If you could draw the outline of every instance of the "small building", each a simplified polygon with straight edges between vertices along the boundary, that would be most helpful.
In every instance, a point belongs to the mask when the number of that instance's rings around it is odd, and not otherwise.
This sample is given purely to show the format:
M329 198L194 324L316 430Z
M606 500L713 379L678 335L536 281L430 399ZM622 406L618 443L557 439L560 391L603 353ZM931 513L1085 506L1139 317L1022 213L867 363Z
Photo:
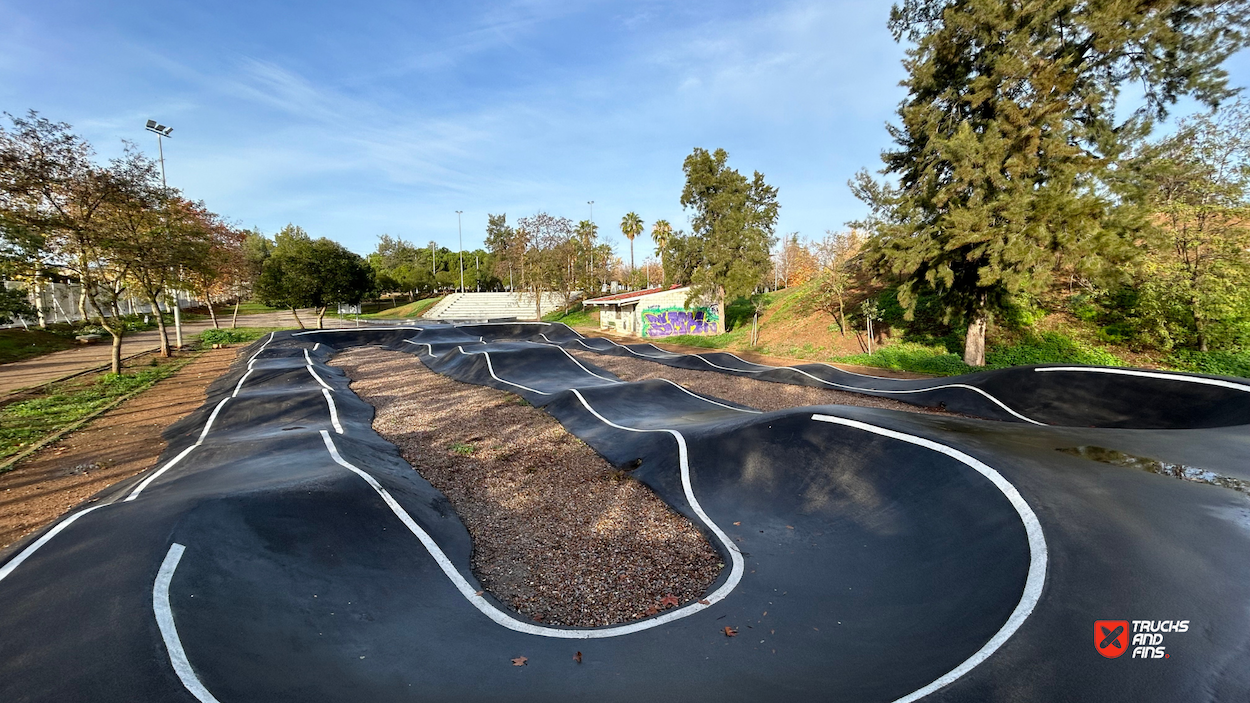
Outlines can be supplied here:
M600 308L600 330L649 338L660 338L678 335L710 335L722 332L722 317L716 303L686 306L689 286L673 285L610 295L585 301L584 305Z

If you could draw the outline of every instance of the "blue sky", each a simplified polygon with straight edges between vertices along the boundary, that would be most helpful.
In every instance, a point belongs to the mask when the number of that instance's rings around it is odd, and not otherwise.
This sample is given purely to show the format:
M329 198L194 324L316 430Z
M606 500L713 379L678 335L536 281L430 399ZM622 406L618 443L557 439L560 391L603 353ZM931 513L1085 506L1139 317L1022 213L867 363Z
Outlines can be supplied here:
M155 137L141 128L149 117L175 127L165 152L170 183L239 224L272 233L289 221L367 254L382 233L456 248L456 210L463 210L465 248L481 244L487 213L507 212L510 221L541 210L582 220L594 199L594 219L624 257L629 253L618 227L621 215L633 209L648 223L666 217L677 229L688 226L679 202L682 160L696 146L727 149L731 165L746 173L758 170L781 191L779 231L814 237L864 213L845 185L859 167L877 168L888 139L884 127L901 98L902 50L885 30L889 2L855 2L461 2L81 2L0 0L0 109L17 114L34 107L50 119L69 122L106 157L116 154L124 137L155 154ZM1230 62L1234 85L1246 85L1250 63L1244 53Z

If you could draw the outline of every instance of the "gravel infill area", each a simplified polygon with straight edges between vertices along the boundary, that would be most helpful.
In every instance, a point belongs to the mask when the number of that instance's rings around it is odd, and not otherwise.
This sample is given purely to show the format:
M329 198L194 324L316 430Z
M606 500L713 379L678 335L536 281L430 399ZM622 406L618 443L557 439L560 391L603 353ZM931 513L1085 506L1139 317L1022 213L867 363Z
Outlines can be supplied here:
M622 474L543 411L504 391L462 383L432 372L410 354L373 348L355 348L336 355L330 364L343 368L352 380L351 389L376 408L373 429L398 447L406 460L448 498L474 540L472 568L484 588L522 614L546 625L601 626L635 620L702 597L724 564L703 533L641 483Z
M945 410L924 407L884 398L843 391L763 381L711 371L697 371L677 368L638 358L604 355L591 352L569 350L577 359L598 365L626 381L632 382L656 378L665 378L681 385L692 391L766 411L803 406L836 404L891 409L918 413L960 416Z

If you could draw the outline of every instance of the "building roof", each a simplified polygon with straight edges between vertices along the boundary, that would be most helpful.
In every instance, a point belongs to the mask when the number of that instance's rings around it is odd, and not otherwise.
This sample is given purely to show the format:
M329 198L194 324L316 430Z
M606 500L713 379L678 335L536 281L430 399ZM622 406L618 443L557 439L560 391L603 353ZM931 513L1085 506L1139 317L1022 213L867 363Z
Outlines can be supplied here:
M649 295L675 290L681 288L680 284L674 284L667 287L657 287L639 291L630 291L602 297L592 299L584 301L584 305L593 305L622 304L632 302Z

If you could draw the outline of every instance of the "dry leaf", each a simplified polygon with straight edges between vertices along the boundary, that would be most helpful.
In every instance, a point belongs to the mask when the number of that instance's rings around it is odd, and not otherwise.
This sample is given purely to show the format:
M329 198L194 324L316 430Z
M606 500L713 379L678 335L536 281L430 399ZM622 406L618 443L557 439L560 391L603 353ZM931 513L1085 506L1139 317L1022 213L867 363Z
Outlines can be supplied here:
M739 521L737 521L733 523L735 526L740 526L741 524L741 522Z
M702 605L710 605L710 601L709 601L705 599L699 599L697 602Z
M482 596L484 593L484 591L480 590L475 592L475 596Z
M792 526L787 525L786 528L791 530L796 529Z
M733 637L737 635L737 630L732 628L729 626L725 626L723 630L725 636L729 637Z
M513 658L511 661L514 666L525 666L527 661L527 657L521 656L522 657Z
M658 614L658 609L654 606L650 606L645 612L647 616Z
M574 661L579 664L582 663L582 653L578 650L573 657Z
M660 599L660 603L662 607L676 607L679 603L679 599L671 594L669 594Z

